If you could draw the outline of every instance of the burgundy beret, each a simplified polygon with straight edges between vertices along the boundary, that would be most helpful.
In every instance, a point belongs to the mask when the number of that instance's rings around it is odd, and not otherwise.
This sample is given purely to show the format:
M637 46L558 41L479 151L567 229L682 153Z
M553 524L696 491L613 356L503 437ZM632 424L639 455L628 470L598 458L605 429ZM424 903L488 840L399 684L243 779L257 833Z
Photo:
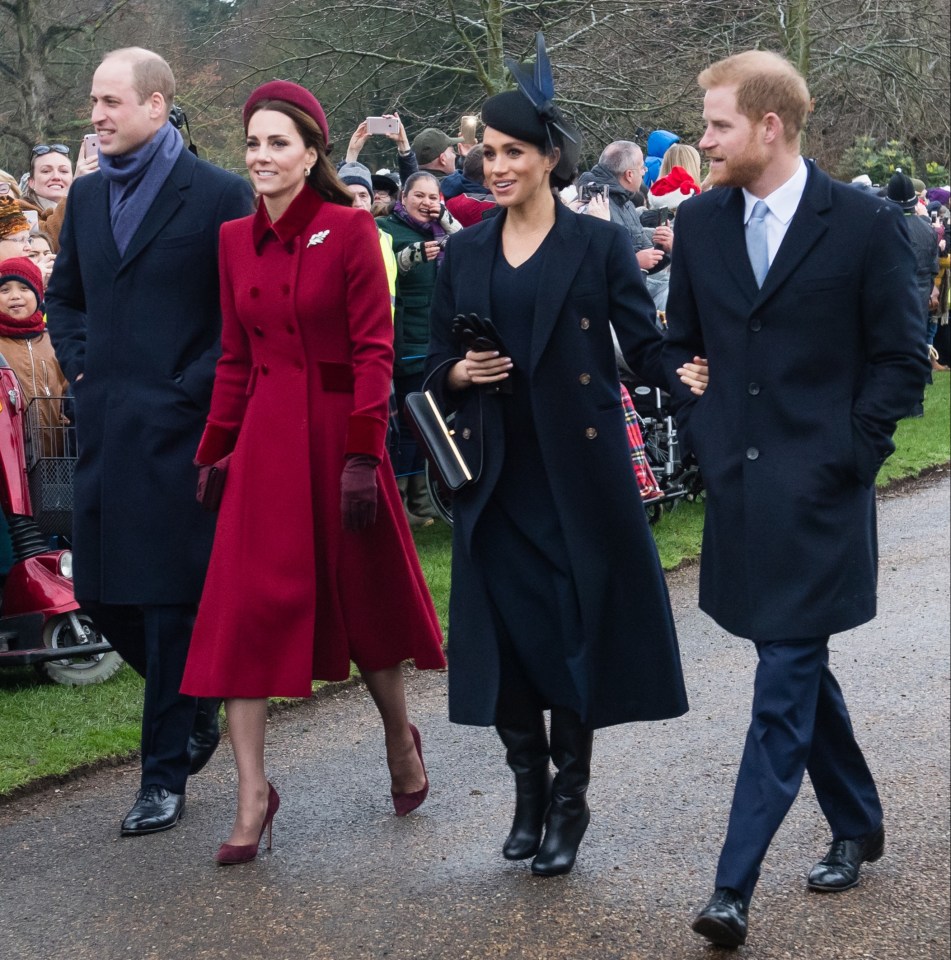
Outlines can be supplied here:
M330 143L328 123L322 106L313 94L301 86L289 81L275 80L263 84L251 93L243 109L243 122L246 130L254 107L259 103L265 101L283 101L299 108L314 120L322 132L327 147Z

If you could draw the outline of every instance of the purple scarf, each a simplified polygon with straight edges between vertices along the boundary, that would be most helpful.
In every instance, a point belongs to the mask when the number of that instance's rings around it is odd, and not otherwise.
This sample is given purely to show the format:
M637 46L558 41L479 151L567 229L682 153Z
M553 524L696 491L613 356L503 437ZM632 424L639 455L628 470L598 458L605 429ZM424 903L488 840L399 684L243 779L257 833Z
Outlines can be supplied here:
M124 255L135 233L140 226L179 157L184 145L181 133L167 121L151 140L136 150L119 156L110 156L99 152L99 167L109 184L110 216L114 238L120 254Z
M445 236L446 232L438 222L433 220L421 221L411 216L401 202L397 201L391 214L418 232L429 235L429 239L437 240ZM444 258L444 247L440 247L436 260L437 265L441 265Z

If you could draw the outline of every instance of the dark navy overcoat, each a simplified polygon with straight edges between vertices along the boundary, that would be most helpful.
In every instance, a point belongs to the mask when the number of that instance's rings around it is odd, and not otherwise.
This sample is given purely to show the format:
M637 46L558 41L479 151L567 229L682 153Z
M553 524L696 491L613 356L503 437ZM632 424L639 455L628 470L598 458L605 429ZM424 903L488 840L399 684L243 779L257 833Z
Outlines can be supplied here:
M619 226L576 214L558 202L556 222L549 240L534 314L530 371L534 424L571 567L584 633L574 639L569 669L580 695L582 720L594 727L679 716L688 710L678 648L665 581L632 470L619 394L618 376L609 323L613 323L627 360L647 381L664 383L660 337L653 323L653 309L626 233ZM493 725L499 685L499 646L482 575L472 553L473 535L501 470L504 442L501 405L506 397L472 389L454 393L445 389L445 375L462 354L449 329L457 313L490 316L491 272L505 213L454 235L447 246L432 305L428 384L449 408L457 408L456 435L481 477L454 497L453 557L448 639L450 719L463 724Z
M47 295L48 324L57 355L75 393L79 455L75 473L74 551L77 598L119 604L172 604L198 602L214 531L214 516L203 511L195 500L196 471L192 464L208 411L220 336L220 319L217 250L220 224L250 213L252 191L243 180L183 151L123 256L117 251L110 224L107 182L99 172L76 179L70 190L58 256Z
M831 179L810 161L806 188L761 289L757 287L745 247L743 192L738 189L718 189L690 200L679 208L667 316L666 360L674 391L680 435L698 457L707 492L700 580L700 606L730 633L757 640L812 638L846 630L873 618L876 608L877 552L874 479L880 466L895 447L891 438L897 422L919 397L927 368L910 245L898 206ZM699 400L680 384L673 370L696 354L709 358L711 384Z

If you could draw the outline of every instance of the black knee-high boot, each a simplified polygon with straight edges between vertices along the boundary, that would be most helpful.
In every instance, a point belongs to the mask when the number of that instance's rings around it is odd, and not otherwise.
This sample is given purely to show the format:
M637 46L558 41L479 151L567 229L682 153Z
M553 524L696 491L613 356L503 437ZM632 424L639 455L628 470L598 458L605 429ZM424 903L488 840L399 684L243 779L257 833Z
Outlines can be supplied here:
M540 846L545 818L550 802L552 782L549 766L550 753L543 712L539 709L530 716L522 716L518 724L511 720L504 723L500 717L496 729L507 750L505 759L515 775L516 787L516 806L511 830L503 846L503 856L510 860L526 859L535 855Z
M551 756L557 771L553 782L551 803L546 820L544 839L532 865L532 872L545 877L568 873L574 864L579 846L590 820L590 814L586 799L586 793L590 778L590 766L593 742L593 731L583 726L577 714L572 710L556 707L551 710Z

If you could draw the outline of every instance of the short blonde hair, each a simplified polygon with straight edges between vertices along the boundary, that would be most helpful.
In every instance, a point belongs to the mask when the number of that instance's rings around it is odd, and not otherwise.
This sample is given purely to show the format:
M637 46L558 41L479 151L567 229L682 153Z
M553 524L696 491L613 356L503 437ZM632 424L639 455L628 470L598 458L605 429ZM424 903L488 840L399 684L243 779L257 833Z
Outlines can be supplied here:
M699 185L702 179L702 166L701 157L697 149L687 143L675 143L664 153L658 179L667 176L674 166L681 166L692 178Z
M156 91L164 97L167 116L170 112L175 98L175 80L171 69L166 60L156 53L141 47L128 47L114 50L105 55L104 61L113 58L126 60L132 68L132 86L141 105Z
M811 98L804 78L788 60L773 52L760 50L751 50L734 55L711 65L698 75L698 84L705 91L715 87L736 86L737 109L753 122L758 122L769 112L775 113L782 120L786 142L794 141L802 131L811 108Z

